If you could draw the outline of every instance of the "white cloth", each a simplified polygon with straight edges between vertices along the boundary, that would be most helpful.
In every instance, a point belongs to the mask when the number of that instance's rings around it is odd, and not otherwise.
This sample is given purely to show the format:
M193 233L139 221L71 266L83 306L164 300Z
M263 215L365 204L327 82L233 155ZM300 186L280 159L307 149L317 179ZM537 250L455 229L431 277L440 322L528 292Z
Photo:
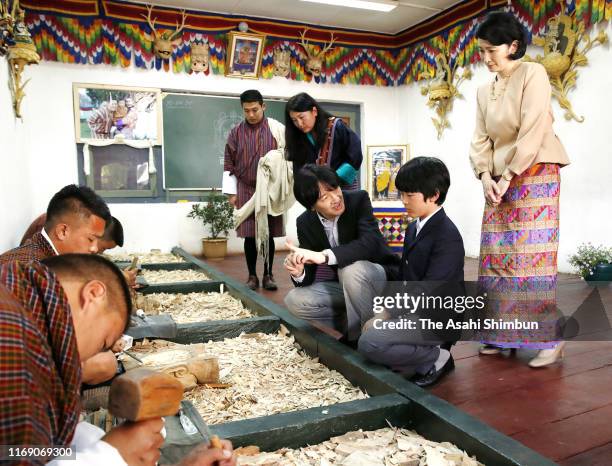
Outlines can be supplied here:
M429 219L435 215L442 207L443 206L438 206L437 209L424 219L417 218L416 223L416 235L417 237L421 230Z
M56 255L59 255L59 253L54 245L52 241L43 227L42 231L41 229L41 234L49 244L52 248Z
M76 451L76 458L68 459L55 459L48 463L47 466L128 466L116 449L101 439L106 434L103 430L87 422L79 422L76 427L75 433L72 444Z
M256 188L253 196L239 209L234 212L235 227L237 227L254 212L256 225L256 241L257 247L266 261L268 256L269 242L268 215L277 216L284 215L295 202L293 191L293 164L285 159L285 150L284 125L272 118L268 118L268 124L277 144L277 149L271 150L259 160L257 170Z
M83 152L84 174L89 177L91 171L90 164L91 160L89 147L90 145L98 147L108 146L114 144L124 144L130 147L142 149L148 148L149 150L148 159L149 157L148 166L148 170L149 174L155 174L156 170L153 150L154 140L131 140L118 136L114 139L99 140L93 139L89 139L83 146Z
M224 171L222 181L222 194L235 195L237 194L237 179L235 175L231 175L229 171Z

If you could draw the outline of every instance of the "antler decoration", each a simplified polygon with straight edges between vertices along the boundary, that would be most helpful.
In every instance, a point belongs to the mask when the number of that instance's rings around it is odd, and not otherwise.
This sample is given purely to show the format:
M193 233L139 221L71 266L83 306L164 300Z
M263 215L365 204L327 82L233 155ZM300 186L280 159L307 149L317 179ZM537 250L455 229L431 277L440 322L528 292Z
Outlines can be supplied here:
M25 23L25 12L19 5L19 0L14 0L12 7L11 14L8 14L9 7L8 2L4 3L0 9L1 16L0 19L0 52L8 53L8 57L10 77L9 85L13 99L13 106L16 117L21 118L21 112L20 107L25 94L24 89L29 80L23 80L22 75L27 65L36 64L40 61L40 57L37 52L29 32ZM5 43L3 39L10 39L10 42Z
M307 55L306 71L317 77L321 75L324 56L328 51L332 49L335 40L333 32L331 33L330 42L324 44L324 46L317 52L310 46L308 40L306 40L306 34L309 28L305 28L305 30L300 33L300 42Z
M450 124L448 117L448 113L453 109L453 100L455 97L464 98L458 89L461 83L472 76L471 72L468 68L464 68L463 74L459 77L456 72L459 65L459 58L458 56L452 68L449 66L450 56L448 48L436 55L436 71L431 77L432 79L428 85L421 88L422 95L428 95L428 106L434 108L436 112L437 118L432 117L432 121L436 130L438 139L441 139L444 129L449 128Z
M155 25L157 18L151 19L153 7L152 5L147 5L147 15L140 15L146 19L153 35L145 34L146 38L152 42L153 42L153 50L156 56L161 59L167 60L171 57L174 45L180 44L181 40L180 38L176 39L181 33L185 26L187 16L185 10L181 10L182 19L180 26L178 20L176 23L176 29L172 32L165 31L163 32L159 32L155 29Z

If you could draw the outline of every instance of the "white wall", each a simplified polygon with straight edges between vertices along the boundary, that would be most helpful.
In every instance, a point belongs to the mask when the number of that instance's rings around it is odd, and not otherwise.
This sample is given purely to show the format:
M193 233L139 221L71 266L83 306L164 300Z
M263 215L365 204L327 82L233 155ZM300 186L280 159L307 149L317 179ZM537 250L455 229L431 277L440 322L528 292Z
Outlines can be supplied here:
M12 100L9 88L9 78L7 62L3 57L0 62L0 200L0 251L4 251L13 247L18 243L26 227L33 217L32 209L27 147L27 128L22 121L15 119L12 107Z
M577 115L585 115L585 122L566 121L557 101L553 98L553 110L556 119L554 127L565 147L572 163L561 170L561 215L559 257L559 271L572 272L567 258L575 252L578 244L589 241L598 244L612 245L612 187L612 149L609 141L612 128L612 53L610 45L592 49L588 54L589 65L578 69L577 88L568 94ZM473 67L474 76L459 87L465 98L456 100L449 118L451 125L438 142L431 118L435 112L426 106L426 97L420 94L420 85L410 85L399 90L400 113L399 118L400 138L410 142L412 156L428 155L440 157L447 165L451 174L451 187L444 207L463 234L467 255L477 257L479 252L479 238L484 201L480 183L474 176L468 160L469 145L474 128L476 115L476 88L493 78L485 66ZM529 49L531 57L542 53L540 49ZM612 39L612 27L607 24L608 35Z
M72 82L153 87L181 90L238 94L249 88L256 87L266 96L289 97L299 92L308 92L318 99L362 104L362 133L364 145L397 141L398 128L396 96L400 90L370 86L317 85L292 81L283 78L255 81L212 76L180 74L105 66L84 66L44 62L36 67L29 67L28 72L32 79L28 86L24 114L29 133L34 135L26 151L20 150L31 166L31 183L38 188L29 192L33 211L15 223L11 229L24 230L35 213L42 212L51 196L63 186L78 181L76 148L74 136ZM191 204L113 204L110 209L123 223L126 235L125 249L132 251L144 251L153 248L168 250L178 244L192 252L199 252L203 230L196 222L185 217ZM302 209L297 205L290 213L287 228L290 237L296 238L295 219ZM242 243L233 233L229 245L230 251L242 251ZM285 241L278 241L276 245L281 246Z

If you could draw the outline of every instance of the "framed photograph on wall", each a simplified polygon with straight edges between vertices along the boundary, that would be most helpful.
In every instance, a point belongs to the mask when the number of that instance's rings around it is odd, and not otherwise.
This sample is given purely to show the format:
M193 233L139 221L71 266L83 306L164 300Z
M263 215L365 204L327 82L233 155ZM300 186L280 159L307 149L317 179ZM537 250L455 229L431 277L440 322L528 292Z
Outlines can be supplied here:
M232 31L228 34L227 57L225 75L231 77L236 77L254 79L259 78L265 39L265 35L260 34L244 33Z
M153 88L140 88L120 86L74 83L73 89L75 132L77 142L84 143L93 140L149 140L158 145L162 145L162 133L161 90Z
M409 149L408 145L378 145L376 146L367 146L367 190L374 206L396 206L401 205L399 193L395 185L395 178L401 166L409 160Z

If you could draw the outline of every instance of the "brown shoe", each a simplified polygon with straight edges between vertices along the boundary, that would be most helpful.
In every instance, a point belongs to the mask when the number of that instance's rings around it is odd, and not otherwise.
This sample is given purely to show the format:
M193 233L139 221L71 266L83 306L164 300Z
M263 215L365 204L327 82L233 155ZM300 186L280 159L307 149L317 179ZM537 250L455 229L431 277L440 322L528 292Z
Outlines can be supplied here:
M246 284L250 289L255 290L258 288L259 288L259 280L257 276L255 275L249 275L248 279L246 283Z
M273 275L269 274L271 275L265 275L263 276L262 285L264 289L269 290L276 290L279 288L278 287L274 280Z

